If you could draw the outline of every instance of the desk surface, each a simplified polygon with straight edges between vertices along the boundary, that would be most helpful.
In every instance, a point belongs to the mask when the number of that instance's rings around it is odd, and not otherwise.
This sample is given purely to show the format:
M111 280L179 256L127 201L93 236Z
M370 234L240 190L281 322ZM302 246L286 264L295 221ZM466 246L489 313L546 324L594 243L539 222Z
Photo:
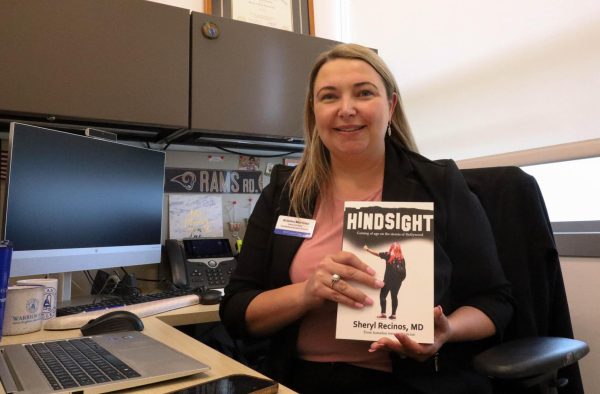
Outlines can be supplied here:
M179 351L199 360L211 366L211 370L185 378L178 379L158 384L143 386L135 390L128 390L128 392L141 393L163 393L188 387L221 377L237 373L242 373L262 377L263 375L228 357L177 330L174 326L207 322L218 321L218 305L196 305L189 307L183 308L144 318L144 329L143 333L160 341ZM0 341L0 345L16 344L27 342L69 338L81 336L80 330L48 331L43 330L29 334L13 336L6 336ZM295 393L291 390L281 385L279 385L279 393ZM0 393L5 392L0 385Z

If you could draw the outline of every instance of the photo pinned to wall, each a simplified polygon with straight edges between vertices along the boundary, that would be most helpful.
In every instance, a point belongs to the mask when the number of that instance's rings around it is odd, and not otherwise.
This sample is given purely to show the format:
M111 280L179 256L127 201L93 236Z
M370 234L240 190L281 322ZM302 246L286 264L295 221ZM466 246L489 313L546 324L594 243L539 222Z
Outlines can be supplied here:
M172 194L169 197L169 238L174 239L209 237L223 237L223 217L222 200L221 196L196 194L192 195Z
M246 199L244 207L246 214L244 219L247 220L250 216L258 200L258 196L248 196L248 198Z
M236 198L233 200L229 201L226 205L225 211L227 212L228 220L228 226L232 236L236 239L240 239L239 232L241 230L242 224L239 220L239 214L235 211L237 211L238 202Z
M284 161L284 165L286 166L293 167L297 166L300 162L300 159L289 158L285 158Z
M245 170L258 171L260 166L260 158L253 156L248 156L240 155L239 160L239 170Z
M231 223L237 223L237 216L236 207L238 203L237 200L230 200L226 206L226 210L228 218L228 222Z
M229 223L243 223L249 218L254 208L259 197L259 195L247 195L243 196L237 195L228 195L223 197L223 203L225 215L225 220Z
M236 242L236 247L239 253L244 235L248 224L248 220L254 208L259 197L258 195L248 195L244 196L236 195L223 195L224 216L226 221L226 229Z
M277 163L271 162L270 162L266 164L266 166L264 174L268 176L270 176L272 172L273 168Z

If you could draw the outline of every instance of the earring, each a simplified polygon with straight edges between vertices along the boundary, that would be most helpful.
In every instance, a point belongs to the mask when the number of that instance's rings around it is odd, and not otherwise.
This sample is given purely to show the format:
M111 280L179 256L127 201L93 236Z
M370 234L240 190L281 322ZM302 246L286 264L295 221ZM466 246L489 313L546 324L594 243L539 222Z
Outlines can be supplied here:
M392 137L391 136L391 123L392 122L388 123L387 132L388 136Z

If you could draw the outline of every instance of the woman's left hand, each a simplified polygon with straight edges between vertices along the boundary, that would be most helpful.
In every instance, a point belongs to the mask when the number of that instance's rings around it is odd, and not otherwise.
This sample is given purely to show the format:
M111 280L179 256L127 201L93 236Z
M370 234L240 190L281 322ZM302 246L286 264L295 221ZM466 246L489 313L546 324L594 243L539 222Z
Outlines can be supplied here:
M451 331L448 319L443 312L441 306L434 307L434 325L435 329L434 338L434 343L430 344L421 344L413 340L403 333L394 334L397 341L389 337L382 338L371 344L369 352L374 352L382 349L386 349L397 353L404 357L409 357L422 362L428 359L437 353L444 343L446 343L450 337Z

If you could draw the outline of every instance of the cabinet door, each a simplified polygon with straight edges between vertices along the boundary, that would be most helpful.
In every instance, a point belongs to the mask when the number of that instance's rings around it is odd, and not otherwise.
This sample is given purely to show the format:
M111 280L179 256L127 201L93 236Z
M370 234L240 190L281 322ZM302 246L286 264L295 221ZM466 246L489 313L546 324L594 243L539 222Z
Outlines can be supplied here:
M189 10L142 0L84 0L39 1L1 0L0 5L0 50L2 57L0 64L0 112L67 119L115 123L166 126L179 128L188 126L189 82Z
M314 61L319 54L337 43L328 40L199 13L192 13L192 50L191 127L196 130L243 135L256 135L272 137L302 137L303 109L309 73ZM220 35L214 39L205 38L201 27L207 22L215 23Z

